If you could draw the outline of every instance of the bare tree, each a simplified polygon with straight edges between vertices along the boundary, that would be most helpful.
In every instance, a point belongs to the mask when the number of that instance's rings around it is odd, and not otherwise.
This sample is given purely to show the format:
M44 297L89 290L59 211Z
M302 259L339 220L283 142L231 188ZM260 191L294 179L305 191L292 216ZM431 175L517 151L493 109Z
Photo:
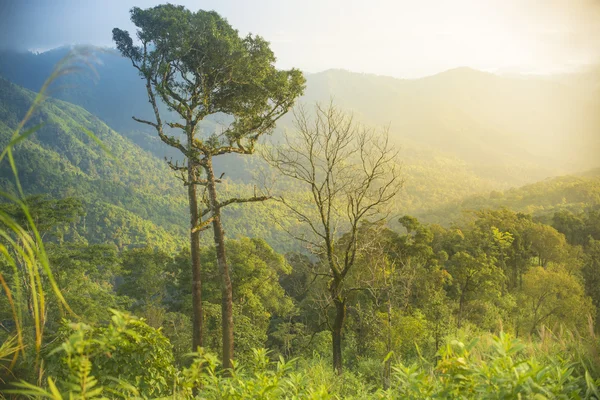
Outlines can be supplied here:
M352 289L345 287L347 276L354 266L361 249L360 224L365 221L386 219L387 215L385 210L403 184L397 159L397 152L390 142L387 128L381 132L366 128L355 122L352 115L345 113L331 103L327 108L317 104L312 116L305 107L298 107L294 112L294 132L285 134L285 143L265 153L265 159L282 175L296 180L306 187L310 194L310 201L294 201L284 197L279 198L308 230L308 234L294 236L305 244L327 267L322 275L329 279L327 286L327 304L334 307L334 321L328 323L333 338L333 367L338 373L342 373L342 334L346 316L348 295Z

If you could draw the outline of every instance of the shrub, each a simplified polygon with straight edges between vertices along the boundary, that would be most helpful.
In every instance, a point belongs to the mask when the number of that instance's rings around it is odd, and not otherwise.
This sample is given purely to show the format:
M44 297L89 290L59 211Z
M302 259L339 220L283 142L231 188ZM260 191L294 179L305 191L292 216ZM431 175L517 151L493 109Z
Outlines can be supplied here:
M112 310L111 322L107 326L94 328L84 324L67 324L65 330L68 337L50 356L48 373L57 378L57 387L66 394L85 385L85 376L92 376L97 378L99 386L112 393L121 393L124 387L136 387L135 392L141 396L155 397L170 394L176 371L170 343L160 331L149 326L142 320L125 313ZM60 355L60 359L55 358Z
M400 365L394 366L390 389L384 391L364 382L373 370L380 368L380 361L362 362L359 374L349 371L340 376L333 372L328 360L317 356L305 361L294 359L286 362L282 357L273 362L267 350L255 349L244 365L235 364L232 370L224 370L215 355L201 351L193 355L193 360L190 366L178 372L171 366L173 361L163 336L137 319L115 312L112 323L107 328L95 329L81 325L74 326L74 333L59 347L64 354L62 368L56 379L48 378L48 391L26 383L19 384L19 393L36 397L86 399L106 396L132 398L154 398L167 396L177 399L379 399L600 399L598 384L580 362L562 351L567 348L562 344L552 346L549 353L543 352L539 344L526 344L503 333L496 337L485 335L466 344L456 340L449 341L438 354L438 360L434 365L423 359L410 366ZM155 345L162 350L156 353Z
M479 346L477 338L466 345L456 340L452 341L439 353L440 360L431 372L421 365L394 367L396 384L394 397L406 399L446 398L467 399L471 398L484 399L511 399L524 398L547 399L568 399L599 398L597 385L586 370L580 375L576 370L577 362L561 357L547 358L542 362L526 352L527 346L520 341L504 334L500 334L487 345Z

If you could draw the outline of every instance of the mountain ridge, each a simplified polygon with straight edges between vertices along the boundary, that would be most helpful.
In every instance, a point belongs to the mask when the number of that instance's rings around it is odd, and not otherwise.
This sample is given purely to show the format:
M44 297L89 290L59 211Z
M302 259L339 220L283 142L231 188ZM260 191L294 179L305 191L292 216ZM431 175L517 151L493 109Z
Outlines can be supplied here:
M425 145L476 164L512 164L533 161L550 176L598 167L595 152L600 152L600 119L595 111L600 107L600 93L594 93L576 83L576 77L556 79L542 78L513 78L465 67L459 67L418 79L406 79L334 69L307 75L307 91L300 101L306 103L336 101L338 105L357 114L361 121L374 126L390 125L392 133L399 143L408 142ZM136 123L130 116L152 119L143 84L128 61L111 51L103 50L97 54L98 83L94 84L84 77L69 77L64 83L70 86L54 93L56 97L81 106L96 115L114 129L160 157L176 155L160 142L149 128ZM59 48L41 54L0 52L0 74L14 82L31 90L37 90L54 65L70 48ZM465 142L482 151L476 152L463 148ZM279 126L291 126L291 117L286 117ZM529 181L540 179L544 173L534 173ZM598 73L600 83L600 70L591 69L590 74ZM215 130L208 120L207 131Z
M301 102L308 104L318 101L327 102L333 97L340 107L355 113L358 120L370 126L381 127L391 123L390 135L400 148L407 182L396 204L396 212L420 215L429 210L446 207L492 191L503 191L559 175L572 174L590 169L593 165L569 165L569 157L545 153L547 147L566 151L568 146L560 147L562 135L580 113L587 118L594 105L581 89L564 82L517 81L516 87L502 88L506 81L491 73L462 67L424 78L403 80L395 78L333 69L314 74L307 74L308 86ZM48 107L55 107L50 116L50 125L60 132L61 120L70 121L69 113L77 114L82 123L92 123L92 131L109 132L113 142L118 135L135 147L134 154L141 154L162 182L173 182L172 190L178 193L182 191L162 159L166 156L178 156L159 140L154 133L132 120L131 115L152 118L142 83L127 60L107 53L100 53L97 69L100 82L91 85L85 76L74 76L61 83L69 86L53 93L58 99L49 99ZM24 55L13 64L0 51L0 73L36 86L36 77L40 78L67 49L59 49L49 53ZM216 164L220 172L225 170L231 191L249 190L246 186L261 163L257 157L228 157ZM185 233L185 200L180 194L174 197L177 211L164 201L151 200L152 208L161 210L151 218L153 222L180 237ZM509 111L489 109L485 103L497 95L499 104L510 105L517 91L531 87L539 91L533 96L520 100L523 110L513 106ZM545 103L562 105L571 100L577 101L572 115L556 117L549 114L530 115L532 110L542 110ZM84 147L87 139L72 136L74 148L61 147L62 157L69 160L68 169L87 162L85 157L80 159L69 153ZM547 118L562 125L553 130L558 138L548 137L549 143L540 142L541 132L528 133L526 137L520 137L528 128L541 131L547 124ZM266 212L257 205L248 210L234 209L230 215L243 219L253 213L266 221ZM9 116L0 109L0 125L5 132L18 120L18 115ZM252 228L232 225L228 231L234 236L253 234ZM119 207L145 220L151 213L114 203ZM33 94L9 99L13 107L24 107ZM593 134L600 125L598 118L582 131ZM291 126L291 115L286 115L278 129ZM216 122L209 120L202 133L210 133ZM137 204L143 204L144 194L133 192ZM148 178L138 171L136 177L147 184ZM158 218L164 210L171 215L161 222ZM134 190L138 183L134 182L125 189ZM566 94L572 97L561 99L558 95ZM58 103L64 98L75 102ZM279 236L272 239L277 242L284 240ZM511 115L520 121L510 122ZM591 154L596 147L588 146ZM578 154L574 147L571 154Z

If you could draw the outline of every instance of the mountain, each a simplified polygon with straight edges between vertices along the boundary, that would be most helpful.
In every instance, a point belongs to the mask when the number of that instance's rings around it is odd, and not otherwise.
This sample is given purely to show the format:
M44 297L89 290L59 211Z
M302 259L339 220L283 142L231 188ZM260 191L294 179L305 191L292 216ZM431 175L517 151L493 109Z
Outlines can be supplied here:
M145 242L154 236L163 240L168 236L180 236L185 232L184 227L186 206L182 188L175 181L163 162L134 145L128 140L111 129L96 117L79 107L63 101L50 98L32 115L29 125L43 124L42 128L15 147L14 155L23 189L28 195L45 194L56 198L74 196L82 198L88 205L88 211L93 211L88 218L99 220L105 214L113 214L116 220L131 219L136 228L127 227L124 223L122 229L133 229L131 236ZM4 148L18 123L24 116L36 95L0 77L0 145ZM0 183L4 190L15 190L12 174L7 161L0 164ZM114 158L109 157L84 131L93 132L111 152ZM102 242L100 230L91 228L86 237L92 241ZM153 234L145 235L136 231L147 231Z
M106 125L103 121L80 107L58 99L47 98L33 115L26 127L44 124L33 135L15 146L14 156L23 190L28 195L44 194L53 198L78 197L84 201L86 215L72 225L69 235L82 238L91 243L114 243L121 247L149 244L174 250L185 245L189 223L186 192L185 188L163 161ZM281 207L276 205L249 204L229 206L224 212L225 225L229 237L236 238L241 236L262 237L282 252L298 247L284 231L270 228L274 217L285 220ZM0 147L4 148L35 97L34 93L0 77ZM223 199L230 195L246 196L254 190L252 183L233 182L225 177L221 186ZM0 189L16 193L16 186L8 161L4 160L0 165ZM91 132L104 144L110 153L106 153L85 132ZM233 161L226 157L220 162L225 168ZM245 164L236 159L235 168L243 170ZM205 244L211 243L209 235L204 235Z
M564 79L551 80L532 77L507 77L465 68L458 68L425 78L407 80L336 70L331 70L309 76L305 99L312 101L326 101L331 97L344 108L354 110L366 123L388 125L399 142L414 142L457 157L474 166L493 167L517 165L527 169L537 179L545 174L586 169L598 166L596 155L600 148L600 123L597 110L600 105L598 93Z
M547 179L520 187L501 191L495 190L487 194L470 196L460 201L426 210L421 211L417 216L427 222L448 225L457 221L466 213L477 210L507 208L519 212L530 214L546 223L550 223L555 212L565 210L577 213L590 208L600 207L600 168L575 175L566 175Z
M129 61L112 51L99 49L84 58L87 65L76 63L80 68L79 72L66 75L57 80L50 92L53 97L81 106L105 122L114 129L120 131L131 131L138 127L137 123L131 119L132 114L145 118L151 118L152 114L148 108L144 85ZM72 49L68 47L61 47L42 53L21 52L12 50L0 50L0 75L25 88L37 92L56 66Z
M560 77L502 76L463 67L425 78L408 80L336 70L307 75L307 91L300 101L309 105L315 101L328 102L332 99L342 108L352 111L358 120L368 125L389 126L391 137L399 146L406 183L394 209L395 214L416 214L434 222L437 211L445 215L456 211L458 205L482 193L507 190L555 176L575 173L599 166L600 139L600 90L597 85L583 85L587 81L600 82L600 70ZM76 192L161 228L179 238L184 236L187 223L185 198L182 187L161 158L180 156L160 142L152 130L131 120L131 115L152 119L143 84L128 61L109 50L96 52L93 72L70 74L51 87L52 96L36 119L48 123L25 148L21 166L29 193L46 192L56 196ZM4 108L0 117L4 136L13 127L33 95L29 90L38 90L55 65L70 49L60 48L39 54L0 51L0 75L24 88L3 81L0 106ZM263 237L280 250L290 248L290 240L280 231L266 228L275 215L285 219L284 210L272 204L235 206L229 212L228 236L233 237L246 235ZM221 158L216 164L217 173L226 172L227 190L233 193L252 193L254 176L264 167L258 157L232 157ZM112 149L120 163L107 159L81 131L81 125L98 135ZM275 135L292 124L292 116L288 115L281 120ZM204 133L212 132L219 121L215 118L203 124ZM52 163L52 168L40 168L47 163ZM33 160L41 154L44 161ZM64 176L57 167L69 173ZM40 164L28 169L28 164Z
M566 76L545 77L510 75L497 75L466 68L458 68L429 77L410 80L333 70L307 75L307 90L301 101L305 103L334 101L342 107L353 111L362 122L372 125L389 125L392 135L404 150L402 155L408 164L439 156L460 161L471 167L476 177L491 180L502 188L535 181L551 176L583 170L599 166L596 155L600 150L600 85L582 85L582 82L600 82L600 68ZM53 92L54 96L85 108L116 130L159 157L176 155L160 143L151 129L134 122L130 116L153 119L148 105L143 83L128 61L111 50L96 52L95 73L77 74L64 78ZM37 90L58 60L68 52L70 48L60 48L39 54L0 51L0 75L30 90ZM291 126L291 116L282 119L280 127ZM208 131L214 130L215 120L203 126Z

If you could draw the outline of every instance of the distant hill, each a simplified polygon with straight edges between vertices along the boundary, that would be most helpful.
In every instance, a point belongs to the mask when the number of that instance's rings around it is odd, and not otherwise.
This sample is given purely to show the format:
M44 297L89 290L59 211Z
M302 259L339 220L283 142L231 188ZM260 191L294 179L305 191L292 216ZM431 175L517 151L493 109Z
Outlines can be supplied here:
M478 194L494 191L508 193L510 188L540 181L553 176L577 173L600 165L600 86L583 84L590 81L600 82L600 70L560 77L503 76L459 67L427 78L410 80L333 70L307 75L307 90L301 101L305 103L334 101L342 107L355 113L358 120L370 125L389 126L392 137L400 147L406 184L396 203L394 213L421 215L431 221L448 219L476 201ZM50 100L36 119L49 123L24 150L21 167L30 192L47 192L59 197L67 190L118 208L179 237L184 235L187 222L185 197L181 185L166 167L162 157L180 156L158 140L154 132L132 120L131 115L152 119L142 82L128 61L108 50L97 54L96 73L74 74L61 79L52 89L52 96L70 103ZM60 48L40 54L0 51L0 75L29 90L38 90L56 63L70 49ZM272 222L272 214L285 215L274 206L246 205L229 211L236 221L227 226L229 236L246 235L265 237L276 247L289 248L289 238L282 232L264 228ZM258 157L233 157L222 158L216 165L217 173L226 172L229 191L253 191L252 179L263 166ZM0 96L0 124L4 136L13 127L22 111L31 99L32 93L3 81ZM121 164L106 159L77 128L81 124L95 133L115 152ZM291 126L291 114L278 124L278 130ZM203 130L209 133L216 127L216 120L205 122Z
M408 80L336 70L307 75L307 90L301 101L308 103L333 99L337 104L356 113L359 120L368 124L389 125L392 133L404 150L402 155L407 164L427 162L436 158L454 159L470 168L474 179L490 180L494 185L504 188L536 181L547 177L584 170L599 166L597 155L600 149L600 85L583 85L582 82L600 82L600 68L567 76L545 77L510 75L496 75L467 68L457 68L430 77ZM95 83L92 74L76 75L65 78L53 91L54 96L80 106L97 116L109 126L160 157L177 155L160 142L149 128L133 122L131 115L152 118L142 81L127 60L108 50L97 54ZM39 54L0 51L0 75L30 90L37 90L58 60L68 52L69 48L60 48ZM288 116L279 124L280 128L290 125L292 117ZM208 131L214 130L215 123L208 120L204 127Z
M16 146L14 153L20 180L27 194L47 194L56 198L74 196L82 198L95 214L117 213L124 218L136 219L135 225L145 225L148 232L154 231L155 235L182 235L185 231L184 227L186 206L183 192L164 163L115 132L93 115L81 108L60 100L47 99L33 116L29 125L44 124L42 128L29 138ZM4 147L17 124L23 117L36 94L0 78L0 146ZM8 162L3 162L0 166L0 184L4 190L14 190L14 183ZM91 131L105 144L115 157L110 157L84 133L84 129ZM103 235L98 231L91 230L87 238L95 241L94 235Z
M147 102L144 85L137 73L128 60L109 50L105 51L100 50L93 53L93 57L89 59L89 65L82 65L80 71L61 78L52 86L51 95L57 98L80 106L98 117L114 129L120 131L134 130L140 126L131 119L131 115L138 115L143 118L150 118L152 114ZM0 51L0 75L25 88L37 92L47 78L52 72L55 66L71 49L67 47L62 47L38 54L6 50Z
M31 118L29 126L44 124L41 129L15 147L14 154L20 180L27 195L45 194L53 198L78 197L84 201L86 216L73 225L68 235L83 238L92 243L112 242L122 247L150 244L173 250L185 245L189 225L187 200L184 187L163 161L116 132L95 116L82 108L61 100L48 98ZM285 232L272 228L274 215L283 211L275 205L246 204L241 206L233 205L224 211L227 234L232 238L243 236L262 237L282 252L297 246ZM0 77L0 148L4 148L18 123L23 118L36 94ZM251 183L234 183L225 178L221 188L224 197L230 195L246 196L254 191ZM0 189L15 192L16 188L9 164L5 159L0 165ZM110 156L85 134L84 129L94 133L115 157ZM221 163L224 168L233 161L226 157ZM237 159L234 168L244 168L244 163ZM204 235L203 239L206 244L212 243L210 235ZM286 220L286 215L280 215L280 220Z
M594 169L578 175L568 175L551 178L517 188L513 188L503 191L493 191L486 195L471 196L461 201L443 206L421 211L417 216L425 221L447 225L459 220L465 212L487 209L507 208L519 212L530 214L546 222L550 222L551 218L556 211L568 210L576 213L591 208L600 206L600 169Z
M500 76L467 68L458 68L421 79L407 80L335 70L309 75L305 99L326 101L332 96L339 105L355 111L366 123L389 125L401 144L405 141L414 142L457 157L474 166L493 168L504 166L517 166L536 180L560 172L569 172L597 167L599 162L596 155L600 152L600 98L598 92L577 84L575 77L555 79L519 76L515 77Z

